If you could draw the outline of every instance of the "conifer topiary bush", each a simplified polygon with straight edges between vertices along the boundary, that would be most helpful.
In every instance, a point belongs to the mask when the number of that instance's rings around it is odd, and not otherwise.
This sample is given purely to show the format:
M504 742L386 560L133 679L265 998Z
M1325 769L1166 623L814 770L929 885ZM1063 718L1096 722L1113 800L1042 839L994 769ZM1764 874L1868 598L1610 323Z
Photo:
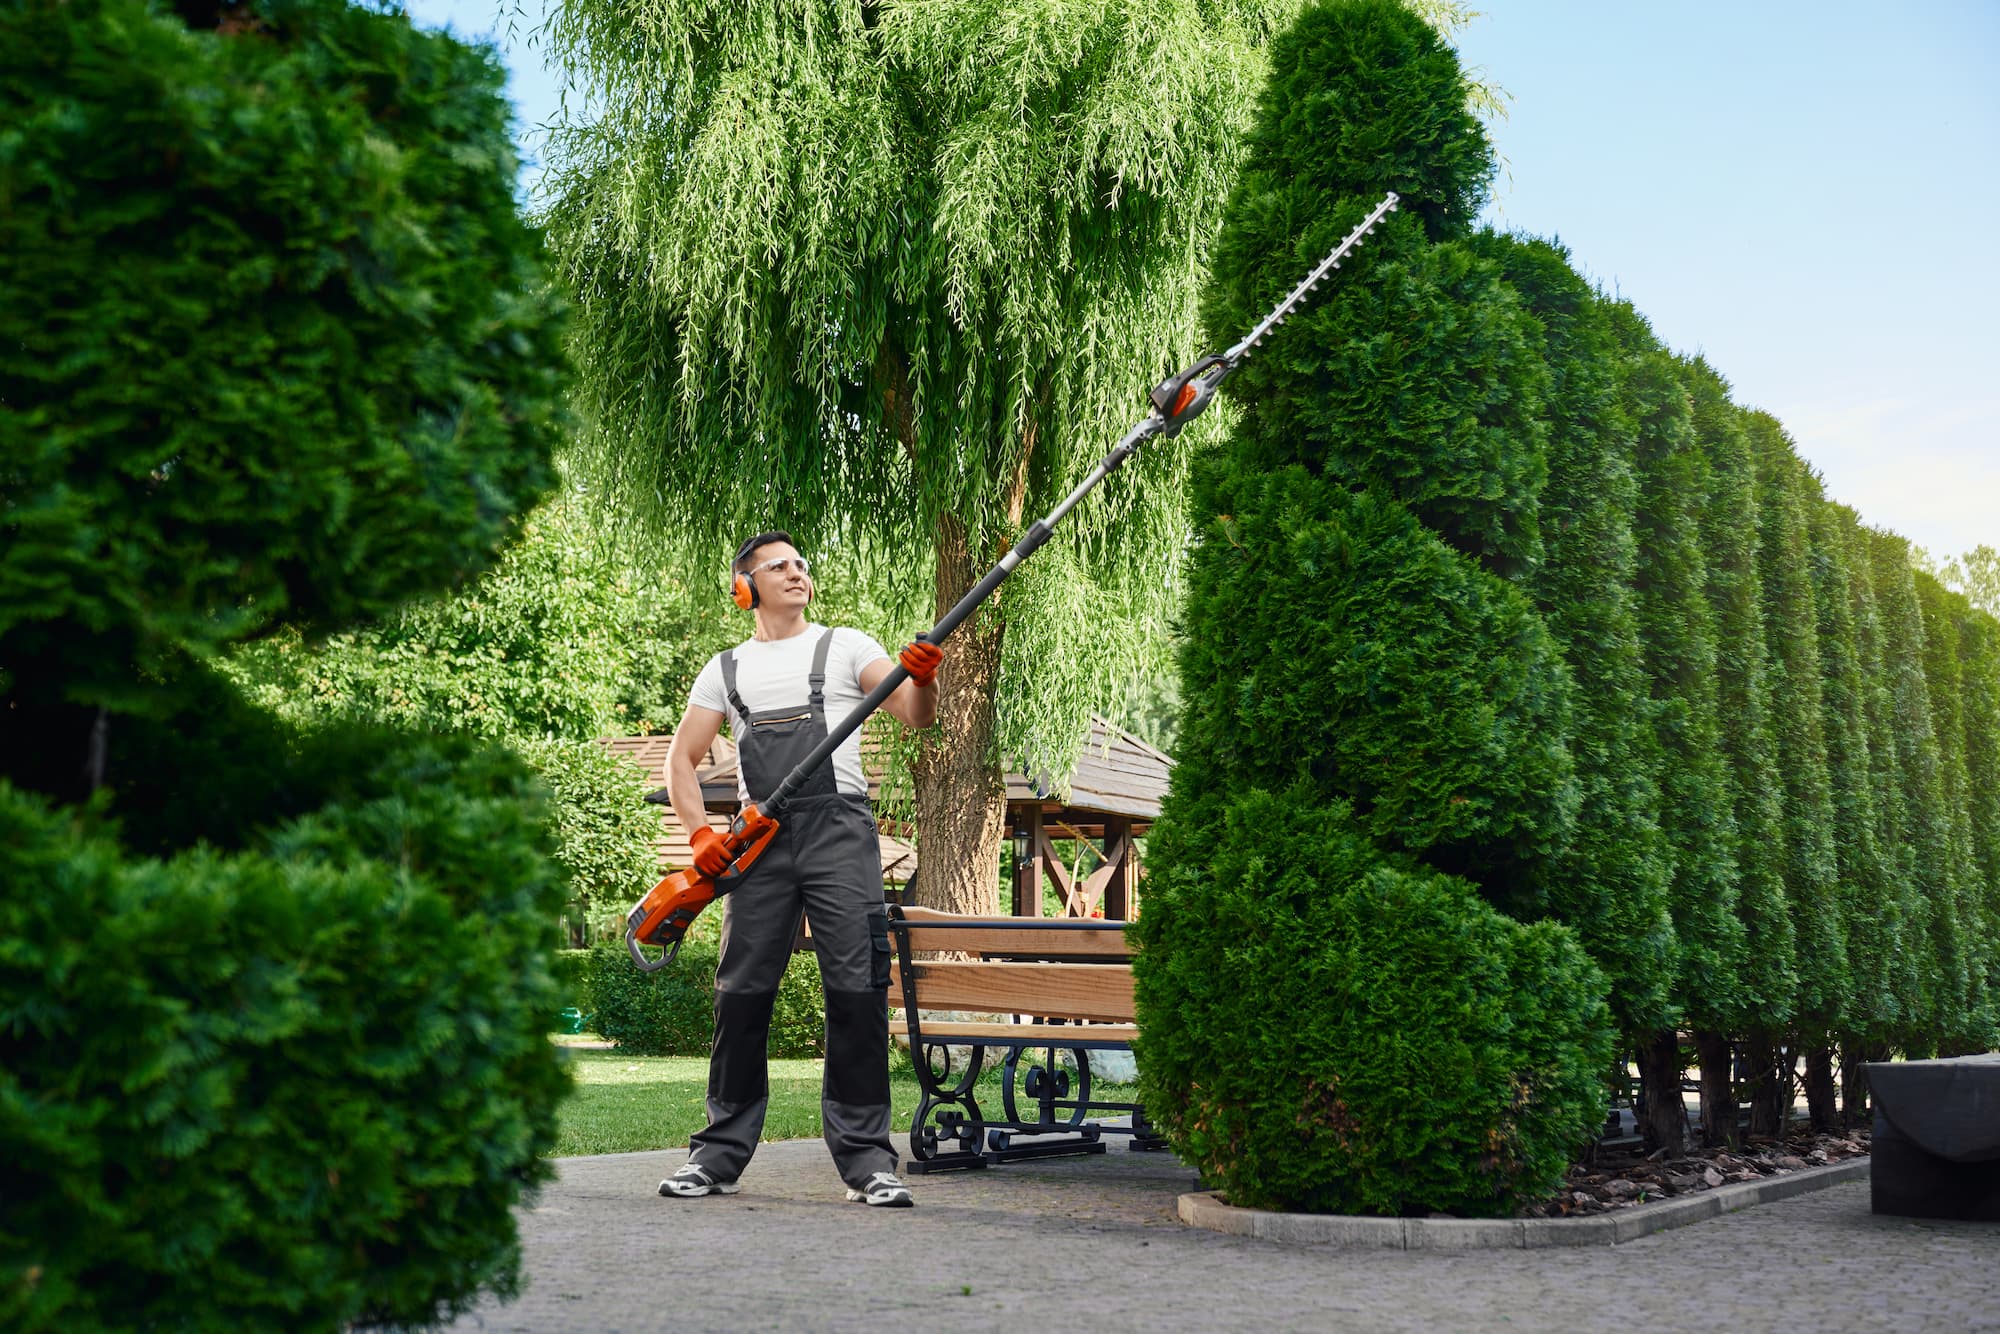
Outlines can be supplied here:
M1469 884L1379 847L1341 802L1328 802L1309 785L1221 800L1179 787L1152 841L1139 973L1141 1098L1180 1153L1237 1206L1338 1213L1506 1215L1551 1192L1583 1133L1603 1117L1602 1077L1612 1052L1602 975L1566 929L1546 921L1527 927L1489 908Z
M324 0L26 2L0 15L0 440L0 1198L0 1323L10 1328L341 1328L356 1322L428 1324L517 1284L516 1203L542 1178L566 1081L546 1034L557 996L546 966L549 933L563 897L539 787L513 755L486 745L352 725L301 731L257 709L208 664L219 650L287 624L319 629L390 613L407 598L450 588L486 567L549 482L563 364L560 323L543 289L539 240L515 211L513 153L494 60L391 11Z
M1391 0L1353 0L1314 8L1272 46L1273 76L1222 233L1206 314L1213 343L1228 344L1391 188L1408 208L1232 381L1243 415L1227 447L1199 465L1181 688L1185 705L1171 794L1153 836L1136 974L1142 1101L1176 1148L1241 1205L1325 1211L1504 1214L1554 1190L1571 1155L1601 1122L1611 1028L1603 976L1564 926L1514 922L1492 904L1532 904L1575 825L1568 672L1531 599L1506 576L1533 567L1542 549L1534 502L1546 472L1538 410L1546 385L1535 328L1494 263L1465 241L1492 166L1451 51Z

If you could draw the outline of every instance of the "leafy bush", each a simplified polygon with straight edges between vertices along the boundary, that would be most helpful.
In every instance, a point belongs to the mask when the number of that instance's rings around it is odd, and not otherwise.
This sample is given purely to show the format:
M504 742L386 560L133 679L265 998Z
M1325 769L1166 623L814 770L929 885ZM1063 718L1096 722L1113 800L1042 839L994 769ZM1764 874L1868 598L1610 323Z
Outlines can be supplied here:
M1243 1205L1324 1211L1506 1213L1555 1188L1571 1153L1599 1123L1611 1034L1603 977L1561 925L1521 926L1492 905L1540 904L1576 824L1568 668L1534 605L1514 580L1541 557L1536 501L1546 477L1541 335L1491 261L1463 239L1492 165L1452 55L1423 24L1390 0L1315 5L1272 48L1273 73L1220 240L1205 313L1219 340L1230 338L1393 187L1408 204L1319 303L1282 329L1236 381L1244 411L1226 447L1198 464L1182 667L1181 759L1151 844L1137 993L1142 1100L1174 1146Z
M1602 976L1562 926L1517 923L1487 906L1469 884L1383 852L1362 833L1345 804L1318 805L1310 788L1253 793L1231 803L1175 795L1176 817L1157 827L1136 965L1141 1100L1181 1154L1240 1206L1314 1212L1503 1216L1557 1188L1570 1158L1603 1120L1602 1073L1612 1057L1612 1032Z
M594 1030L634 1055L707 1055L712 1044L714 983L718 959L716 935L722 911L713 907L701 917L673 965L648 975L633 965L623 943L602 942L590 951L583 984ZM794 954L782 979L772 1018L769 1054L775 1057L807 1058L824 1055L824 1000L815 957Z
M467 1308L482 1289L512 1294L519 1250L511 1211L522 1190L544 1179L566 1078L544 1031L556 998L541 942L561 888L538 837L533 782L510 755L462 744L394 743L374 735L304 760L346 791L312 813L272 825L233 855L200 847L160 861L130 857L101 829L0 782L0 1040L0 1187L8 1202L0 1237L0 1323L25 1329L236 1324L325 1329L367 1319L422 1323Z
M234 8L185 6L202 31L147 0L11 5L0 20L0 102L11 146L0 166L0 379L0 436L8 440L9 539L0 549L0 653L13 672L64 673L85 698L116 690L128 656L164 642L208 650L286 620L326 625L384 611L486 565L548 482L564 355L540 274L540 238L518 217L503 75L490 55L413 27L406 17L330 0L258 0ZM103 640L81 646L50 623L97 627Z
M515 756L486 746L345 726L307 735L252 707L209 664L220 649L289 624L327 630L462 583L487 566L550 479L565 359L535 235L515 210L513 150L496 62L387 8L324 0L27 2L0 9L0 440L0 971L0 1321L12 1328L343 1327L358 1321L429 1323L517 1285L514 1205L542 1179L565 1081L548 1041L547 933L563 896L543 833L543 795Z

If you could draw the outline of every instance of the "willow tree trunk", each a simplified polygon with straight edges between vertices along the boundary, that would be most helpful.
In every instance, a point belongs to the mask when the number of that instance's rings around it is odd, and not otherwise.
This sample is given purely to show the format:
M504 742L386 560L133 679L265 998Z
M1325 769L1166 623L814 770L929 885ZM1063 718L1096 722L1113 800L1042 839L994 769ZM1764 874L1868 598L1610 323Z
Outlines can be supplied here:
M1738 1137L1738 1107L1732 1083L1732 1045L1727 1035L1718 1031L1705 1029L1694 1032L1700 1075L1700 1106L1703 1147L1734 1147Z
M998 863L1005 822L1005 788L995 751L996 719L995 695L1004 627L997 617L974 615L947 639L939 672L939 727L924 736L912 769L920 840L913 898L921 906L962 913L989 914L998 911ZM970 549L963 523L949 514L938 521L935 614L942 617L987 570Z
M1681 1087L1684 1067L1678 1037L1673 1029L1664 1029L1644 1039L1639 1048L1640 1075L1644 1094L1644 1115L1639 1127L1648 1151L1666 1150L1669 1157L1678 1158L1685 1154L1685 1115Z

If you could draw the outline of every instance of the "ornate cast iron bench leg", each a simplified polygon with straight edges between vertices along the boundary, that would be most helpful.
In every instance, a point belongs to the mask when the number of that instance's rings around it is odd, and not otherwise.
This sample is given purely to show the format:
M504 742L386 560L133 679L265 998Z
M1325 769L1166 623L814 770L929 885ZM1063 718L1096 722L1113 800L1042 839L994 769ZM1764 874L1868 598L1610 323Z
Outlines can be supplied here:
M979 1150L986 1122L972 1092L983 1067L984 1045L972 1043L967 1067L955 1082L948 1084L953 1070L950 1044L920 1039L920 1030L913 1025L912 1053L921 1095L908 1132L911 1157L902 1167L910 1175L943 1170L985 1168L988 1162Z

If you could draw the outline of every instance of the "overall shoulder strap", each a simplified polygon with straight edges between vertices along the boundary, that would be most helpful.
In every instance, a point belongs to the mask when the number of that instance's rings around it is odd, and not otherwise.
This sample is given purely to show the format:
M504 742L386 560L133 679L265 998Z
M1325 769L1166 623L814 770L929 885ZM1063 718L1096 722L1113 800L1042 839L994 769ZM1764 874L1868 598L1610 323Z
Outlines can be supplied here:
M720 654L720 664L726 696L740 718L747 720L750 713L738 692L736 665L733 648Z
M834 628L827 628L822 633L815 647L809 680L811 706L816 710L823 710L824 699L823 692L831 644L834 634Z

